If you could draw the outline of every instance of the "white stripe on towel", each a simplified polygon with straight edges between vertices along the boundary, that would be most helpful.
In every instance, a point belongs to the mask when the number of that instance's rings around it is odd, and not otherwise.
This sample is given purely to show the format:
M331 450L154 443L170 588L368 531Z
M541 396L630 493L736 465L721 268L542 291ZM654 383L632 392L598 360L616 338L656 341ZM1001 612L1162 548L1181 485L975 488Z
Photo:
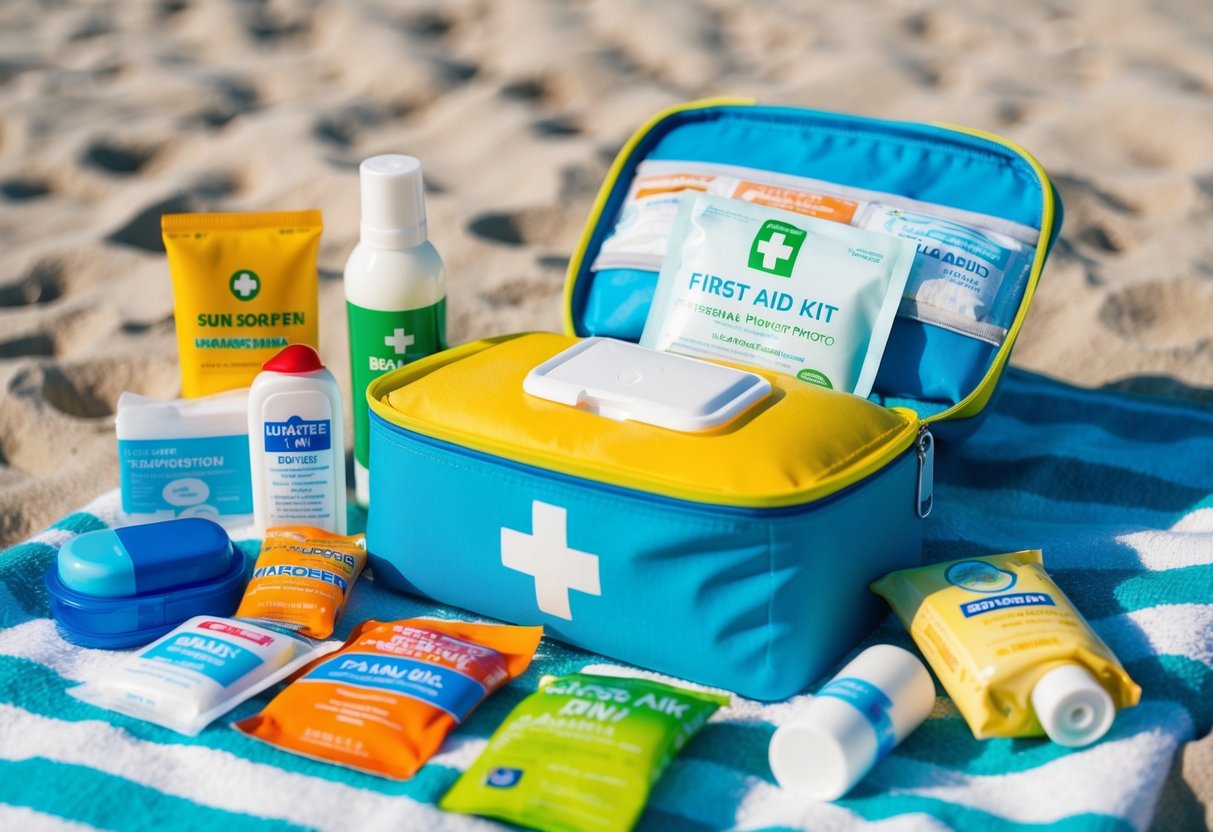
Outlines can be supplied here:
M1156 799L1180 742L1192 735L1190 716L1179 706L1171 703L1152 703L1121 712L1117 718L1118 728L1132 732L1125 736L1071 752L1031 769L999 775L970 775L960 770L893 754L869 775L868 785L891 793L928 797L984 811L1015 822L1040 824L1060 821L1070 816L1089 813L1124 817L1141 830L1149 824ZM1132 789L1108 789L1107 784L1123 777L1127 760L1139 776ZM1098 772L1108 772L1107 779Z
M1113 645L1118 658L1124 663L1159 655L1185 656L1213 668L1213 604L1168 604L1136 610L1132 612L1090 622L1093 628L1104 640Z
M9 830L21 830L21 832L97 832L95 827L46 814L24 807L0 804L0 829Z

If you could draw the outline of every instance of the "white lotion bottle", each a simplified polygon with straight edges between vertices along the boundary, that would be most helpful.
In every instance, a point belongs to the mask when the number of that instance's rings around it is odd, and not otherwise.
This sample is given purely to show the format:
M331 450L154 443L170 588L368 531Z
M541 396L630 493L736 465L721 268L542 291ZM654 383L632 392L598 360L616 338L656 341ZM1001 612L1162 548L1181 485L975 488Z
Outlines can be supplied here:
M369 504L369 413L365 397L367 386L380 375L445 348L446 311L443 263L428 239L421 163L413 157L393 154L370 157L360 164L361 210L360 240L346 263L344 281L349 327L354 447L355 499L362 508Z
M780 786L821 802L842 798L871 768L928 717L935 702L935 687L929 672L918 656L894 645L877 644L859 653L790 720L777 729L769 746L769 764Z
M279 525L308 525L341 535L346 533L346 480L342 405L338 385L311 346L293 343L265 363L250 388L248 422L254 515L257 532L263 536L266 528Z

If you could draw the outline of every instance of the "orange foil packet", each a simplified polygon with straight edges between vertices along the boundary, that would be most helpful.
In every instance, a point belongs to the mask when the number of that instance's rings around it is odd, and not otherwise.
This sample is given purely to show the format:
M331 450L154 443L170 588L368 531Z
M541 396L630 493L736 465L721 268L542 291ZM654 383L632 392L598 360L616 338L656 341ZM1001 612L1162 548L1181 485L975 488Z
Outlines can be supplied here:
M343 647L312 664L256 716L232 724L237 730L285 750L393 779L410 779L439 748L449 732L466 718L484 699L526 670L542 636L542 628L456 622L416 618L393 622L367 621L356 627Z
M235 617L278 625L312 638L323 639L331 636L356 580L366 564L367 556L362 535L341 536L310 526L281 526L268 529L251 578Z
M731 197L744 200L797 213L847 224L851 222L859 206L857 202L836 197L817 194L803 189L784 187L743 180L739 182Z

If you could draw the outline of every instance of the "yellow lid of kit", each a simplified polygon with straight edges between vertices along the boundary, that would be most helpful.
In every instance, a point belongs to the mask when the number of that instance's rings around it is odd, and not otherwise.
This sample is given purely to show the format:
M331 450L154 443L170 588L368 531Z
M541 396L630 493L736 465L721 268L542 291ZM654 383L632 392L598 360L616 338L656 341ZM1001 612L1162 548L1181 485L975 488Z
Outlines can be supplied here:
M387 421L409 431L521 463L608 484L691 501L752 508L780 508L820 499L870 476L914 443L921 423L911 410L883 407L853 395L817 387L777 373L759 372L772 383L772 395L733 421L711 432L681 432L632 421L616 421L593 412L526 394L522 385L532 369L578 342L576 338L547 333L534 333L471 343L420 360L378 378L366 393L373 412Z

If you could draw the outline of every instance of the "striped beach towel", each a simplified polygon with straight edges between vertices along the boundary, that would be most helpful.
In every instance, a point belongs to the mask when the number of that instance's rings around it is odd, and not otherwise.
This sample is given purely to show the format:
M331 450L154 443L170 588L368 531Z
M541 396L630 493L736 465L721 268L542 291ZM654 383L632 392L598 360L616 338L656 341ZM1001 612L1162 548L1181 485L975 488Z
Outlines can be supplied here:
M1213 710L1213 411L1076 389L1012 370L990 418L965 445L943 447L937 458L936 509L927 523L927 560L1042 547L1047 568L1143 687L1143 703L1120 714L1106 739L1086 749L1068 750L1043 740L975 740L947 697L940 696L931 718L842 801L816 804L776 787L765 754L771 735L809 696L767 706L735 698L689 745L656 786L640 830L1011 830L1015 829L1124 830L1149 828L1165 778L1182 744L1209 732ZM605 659L545 640L531 670L477 710L414 779L399 784L287 754L229 730L224 719L193 739L94 708L66 695L67 689L106 670L121 655L72 647L59 639L49 615L41 577L65 539L114 522L117 497L112 493L0 557L0 829L259 829L391 830L500 829L493 821L443 814L433 805L481 751L489 734L544 674L611 666ZM454 614L419 599L388 593L363 580L356 588L339 635L360 620ZM891 614L866 642L911 643ZM266 694L238 708L231 717L248 717L268 701ZM241 545L255 556L256 540Z

